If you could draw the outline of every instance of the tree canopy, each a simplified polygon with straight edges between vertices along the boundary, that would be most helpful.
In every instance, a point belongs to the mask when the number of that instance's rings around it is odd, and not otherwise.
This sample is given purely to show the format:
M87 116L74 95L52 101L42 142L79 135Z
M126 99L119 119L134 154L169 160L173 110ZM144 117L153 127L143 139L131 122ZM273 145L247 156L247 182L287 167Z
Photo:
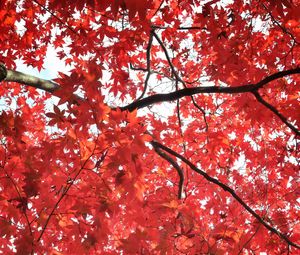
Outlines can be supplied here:
M299 158L300 115L299 104L300 61L300 0L253 1L147 0L0 0L0 7L0 142L0 251L4 254L253 254L300 254L300 209ZM57 77L42 77L17 70L20 62L39 71L43 70L50 53L49 48L55 49L55 53L66 69L59 70Z

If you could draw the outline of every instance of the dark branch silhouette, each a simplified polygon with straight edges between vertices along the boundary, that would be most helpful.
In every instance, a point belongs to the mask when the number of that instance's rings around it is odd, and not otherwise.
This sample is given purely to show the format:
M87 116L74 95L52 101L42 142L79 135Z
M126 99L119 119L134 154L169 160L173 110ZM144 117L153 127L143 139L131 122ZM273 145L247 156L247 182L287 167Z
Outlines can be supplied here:
M300 74L300 67L297 68L281 71L273 74L265 78L259 82L255 84L251 84L232 87L212 86L200 87L186 88L169 93L165 94L155 94L134 102L126 106L120 108L123 110L127 110L131 111L145 107L157 103L165 102L170 101L174 101L181 98L186 96L190 96L198 94L210 93L229 94L237 94L241 93L252 92L261 88L265 85L270 82L288 75L296 74Z
M174 66L168 53L167 49L157 34L153 31L153 35L160 45L162 49L163 50L168 62L170 67L172 71L172 74L175 76L176 80L181 82L184 83L184 82L179 76Z
M273 233L285 241L290 245L296 248L300 249L300 245L297 244L293 242L285 235L270 225L260 216L244 202L244 201L232 188L221 182L217 179L212 177L202 170L198 168L192 163L187 159L181 155L160 143L156 141L152 141L151 144L154 148L159 148L178 158L188 165L192 170L196 172L202 176L208 181L215 184L221 188L225 191L229 192L236 201L240 204L253 216L266 228Z
M234 87L214 86L198 87L188 88L184 88L170 93L164 94L157 94L146 97L139 100L135 101L127 106L119 107L122 111L132 111L146 107L157 103L174 101L186 96L192 96L198 94L208 94L212 93L227 94L237 94L249 92L253 93L256 97L259 102L263 104L269 109L273 112L298 136L300 131L286 120L288 119L281 114L273 107L266 102L260 97L256 96L257 91L268 83L280 78L287 76L287 75L298 74L300 73L300 67L296 68L278 72L266 77L257 83L253 84L243 85ZM59 85L49 80L42 79L34 76L11 70L7 70L4 65L0 63L1 68L0 71L0 81L1 83L1 78L8 82L15 82L26 85L34 87L52 93L61 88Z
M276 108L263 99L257 91L253 91L252 93L253 93L257 100L259 102L269 109L270 110L282 120L282 122L286 124L290 129L294 131L294 133L298 136L300 136L300 131L288 121L286 117L281 114Z
M151 50L153 38L153 34L151 30L148 43L146 53L147 69L145 69L147 73L146 78L144 84L144 88L141 95L138 97L137 101L141 99L145 94L147 90L148 86L148 84L151 74Z
M184 180L184 176L183 171L176 161L171 157L165 153L159 148L158 147L154 147L155 152L160 156L170 163L176 170L178 174L179 178L179 180L178 187L179 185L178 192L178 199L180 199L182 198L183 190Z

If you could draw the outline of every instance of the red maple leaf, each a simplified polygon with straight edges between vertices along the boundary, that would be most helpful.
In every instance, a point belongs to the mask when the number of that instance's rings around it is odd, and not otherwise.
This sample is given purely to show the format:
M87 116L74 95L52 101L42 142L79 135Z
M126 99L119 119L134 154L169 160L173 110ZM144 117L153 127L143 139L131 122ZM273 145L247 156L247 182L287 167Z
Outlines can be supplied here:
M0 194L0 253L7 254L246 254L254 253L279 254L299 254L299 155L300 119L299 110L300 56L299 1L240 1L116 0L50 0L0 1ZM58 58L53 62L47 47L54 47Z

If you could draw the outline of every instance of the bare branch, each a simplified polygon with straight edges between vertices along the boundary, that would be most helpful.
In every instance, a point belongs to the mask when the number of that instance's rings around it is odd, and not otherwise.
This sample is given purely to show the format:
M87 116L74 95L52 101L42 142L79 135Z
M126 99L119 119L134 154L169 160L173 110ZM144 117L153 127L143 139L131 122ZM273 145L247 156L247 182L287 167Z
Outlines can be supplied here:
M164 2L164 0L162 0L160 3L159 7L157 8L155 12L152 16L153 19L154 15L155 17L158 11L159 11L162 6Z
M288 75L296 74L300 74L300 67L296 68L278 72L271 75L265 78L261 81L255 84L250 84L232 87L212 86L200 87L186 88L173 92L165 94L156 94L142 99L134 102L126 106L119 108L122 110L127 110L132 111L136 109L140 109L156 103L158 103L170 101L174 101L180 98L187 96L191 96L197 94L209 93L230 94L236 94L248 92L252 92L261 88L265 85L270 82ZM57 90L61 88L59 85L49 80L42 79L34 76L11 70L7 70L7 75L4 81L11 82L15 82L26 85L34 87L52 93ZM0 66L4 66L2 63Z
M200 107L196 102L193 96L191 96L192 101L194 106L202 113L205 124L205 131L207 132L209 127L208 126L206 115L205 110Z
M293 242L285 235L270 225L260 216L244 202L244 200L231 188L217 179L212 177L202 170L198 168L192 163L187 159L176 152L165 146L156 141L152 141L151 143L153 147L157 147L180 159L189 166L192 170L196 172L202 176L208 181L215 184L221 188L225 191L229 192L236 201L240 204L254 217L267 229L285 241L290 245L296 248L300 249L300 245L297 244Z
M8 82L15 82L26 85L34 87L52 93L60 88L60 86L56 83L52 82L51 80L47 80L39 78L38 77L22 73L22 72L15 71L11 70L7 70L7 75L5 79L4 80Z
M4 80L5 79L7 75L7 71L5 65L2 63L0 63L0 82Z
M143 108L156 103L175 101L176 100L186 96L191 96L196 94L211 93L237 94L238 93L250 92L255 89L255 85L251 84L247 85L245 85L237 87L226 87L214 86L200 87L186 88L173 92L172 92L165 94L157 94L147 97L123 107L119 107L123 110L125 110L134 111L132 110Z
M135 71L140 71L147 72L147 69L146 68L138 67L133 66L131 62L130 65L130 69L134 70Z

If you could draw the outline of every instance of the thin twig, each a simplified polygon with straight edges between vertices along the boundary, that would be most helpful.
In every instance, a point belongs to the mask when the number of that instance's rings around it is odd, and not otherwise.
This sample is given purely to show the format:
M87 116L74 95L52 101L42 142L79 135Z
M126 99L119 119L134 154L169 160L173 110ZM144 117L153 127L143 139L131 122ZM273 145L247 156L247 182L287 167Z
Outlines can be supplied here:
M179 76L172 62L167 50L165 46L159 37L155 32L156 31L153 31L153 35L156 39L157 41L160 45L163 50L170 67L172 71L172 74L175 76L176 80L180 81L181 83L185 83Z
M264 8L270 16L273 22L273 24L276 24L282 31L290 36L295 43L299 44L299 43L296 39L294 35L279 23L268 9L264 3L262 3L262 4Z
M151 50L153 38L153 33L151 30L149 37L148 45L147 46L146 57L147 63L147 67L146 69L147 73L144 85L144 88L142 93L137 99L137 101L141 99L145 94L147 90L148 84L149 78L150 80L151 72Z
M156 16L157 12L159 11L162 6L164 2L164 0L161 0L159 7L157 8L155 12L152 16L151 19L155 16Z
M31 254L33 254L33 248L34 244L33 243L33 234L30 222L27 214L26 211L28 205L26 200L26 208L20 208L20 209L24 216L26 220L26 223L28 227L30 236L32 237L31 248ZM13 178L8 174L6 170L4 170L7 177L12 183L18 195L20 201L18 202L23 203L23 201L24 197L22 197L18 187ZM24 206L23 204L22 206Z
M55 14L53 12L43 5L36 0L33 0L33 2L34 2L47 12L52 16L60 23L72 32L78 36L77 32L71 27L68 25L63 21Z
M192 101L194 106L199 110L200 110L203 116L203 117L205 124L205 130L207 133L208 129L208 122L207 122L205 110L197 104L193 96L191 96Z
M165 78L169 79L171 81L175 81L175 79L170 76L168 76L168 75L161 72L159 72L155 70L150 70L151 74L156 74L164 77ZM145 68L141 67L136 67L131 64L133 63L130 63L130 69L136 71L140 71L145 72L149 71Z
M80 174L85 168L85 166L94 154L96 147L96 142L92 152L89 156L83 163L80 168L70 182L67 183L67 186L62 193L60 197L55 204L47 218L45 223L39 236L37 239L37 241L38 243L41 239L50 221L50 220L54 214L54 213L58 207L58 206L63 199L67 194L70 189L73 185L77 178ZM103 159L104 160L105 156Z

